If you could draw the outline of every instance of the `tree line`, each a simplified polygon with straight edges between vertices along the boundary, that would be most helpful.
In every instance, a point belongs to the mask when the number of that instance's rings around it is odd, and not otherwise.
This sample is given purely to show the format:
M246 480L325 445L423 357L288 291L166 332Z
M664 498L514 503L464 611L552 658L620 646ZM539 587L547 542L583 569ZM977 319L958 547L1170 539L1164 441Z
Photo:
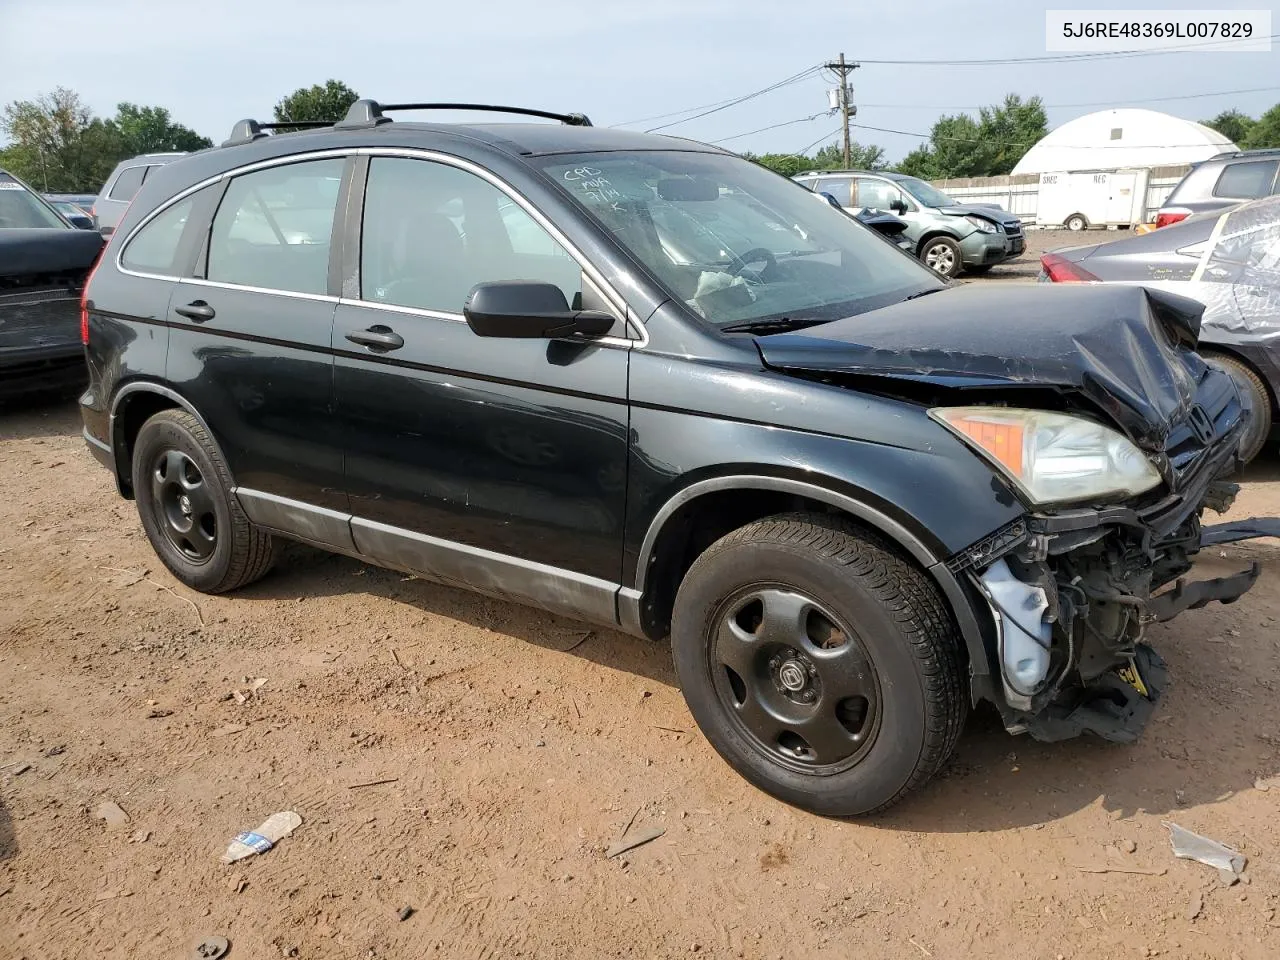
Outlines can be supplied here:
M10 102L0 114L0 130L10 143L0 151L0 166L47 192L97 192L118 161L144 153L199 150L213 145L210 139L175 121L165 107L120 103L111 118L95 117L76 92L60 87L33 100ZM1024 154L1049 131L1041 97L1025 99L1011 92L1001 103L981 108L976 117L963 113L942 116L933 124L928 139L891 168L927 180L1007 175ZM297 89L274 104L273 117L276 122L332 121L341 118L359 95L347 84L331 79L324 83ZM1245 149L1280 147L1280 107L1279 103L1256 119L1234 108L1203 122ZM844 166L842 148L828 144L812 155L805 153L742 154L747 158L789 177L811 169L837 169ZM891 169L883 149L875 144L852 143L851 168L873 170Z
M211 147L213 140L174 120L167 108L121 102L112 117L96 117L75 91L60 87L33 100L15 100L0 111L0 131L9 142L0 151L0 166L44 192L97 193L120 160L148 153L188 152ZM342 82L332 81L296 90L276 103L272 114L278 122L340 119L358 96Z

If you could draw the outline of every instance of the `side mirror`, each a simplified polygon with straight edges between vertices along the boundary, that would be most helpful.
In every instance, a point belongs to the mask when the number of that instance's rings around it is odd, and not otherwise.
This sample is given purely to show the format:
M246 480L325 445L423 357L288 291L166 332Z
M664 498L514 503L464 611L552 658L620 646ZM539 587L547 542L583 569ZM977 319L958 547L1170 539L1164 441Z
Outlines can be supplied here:
M515 280L481 283L472 288L463 306L463 315L471 330L480 337L555 339L577 335L594 337L606 334L614 325L614 316L601 311L571 310L563 292L556 286L548 282Z
M908 208L905 199L899 194L890 202L889 207L890 211L899 215L907 213Z

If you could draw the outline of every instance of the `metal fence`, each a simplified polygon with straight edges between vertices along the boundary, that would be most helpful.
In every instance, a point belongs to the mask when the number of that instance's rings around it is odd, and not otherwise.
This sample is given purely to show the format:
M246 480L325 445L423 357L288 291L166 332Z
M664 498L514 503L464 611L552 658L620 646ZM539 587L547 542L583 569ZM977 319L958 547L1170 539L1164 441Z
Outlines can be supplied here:
M1015 214L1025 223L1034 224L1037 218L1040 177L1037 173L980 178L957 178L932 181L933 185L958 201L965 203L994 203ZM1190 169L1189 165L1153 167L1147 170L1144 222L1153 222L1157 211L1181 179Z

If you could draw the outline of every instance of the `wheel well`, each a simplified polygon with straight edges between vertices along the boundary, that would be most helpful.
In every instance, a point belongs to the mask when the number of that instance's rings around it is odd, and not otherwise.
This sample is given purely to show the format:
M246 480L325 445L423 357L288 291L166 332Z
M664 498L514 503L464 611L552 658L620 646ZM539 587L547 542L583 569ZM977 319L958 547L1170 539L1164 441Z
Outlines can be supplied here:
M1201 356L1214 355L1230 359L1248 368L1257 376L1267 394L1270 407L1273 415L1280 414L1280 402L1268 377L1252 362L1240 354L1218 345L1201 345L1196 348Z
M143 424L158 412L167 409L179 408L179 404L167 396L145 390L132 393L123 399L119 409L115 412L112 438L117 465L118 482L122 495L131 500L134 496L132 485L132 460L135 441Z
M1088 217L1082 213L1078 212L1074 212L1066 217L1063 222L1064 227L1071 220L1076 217L1079 217L1087 227L1091 223Z
M755 521L780 514L801 512L839 516L863 528L882 541L897 547L890 538L858 518L829 504L802 495L780 491L740 488L706 493L682 505L667 519L653 544L641 604L641 625L647 636L657 639L667 635L676 594L686 574L695 561L711 544L732 531ZM900 550L904 557L911 558L905 550Z
M951 234L943 230L935 230L925 234L917 244L917 255L922 254L928 243L937 238L944 237L950 240L954 243L959 243L958 239Z

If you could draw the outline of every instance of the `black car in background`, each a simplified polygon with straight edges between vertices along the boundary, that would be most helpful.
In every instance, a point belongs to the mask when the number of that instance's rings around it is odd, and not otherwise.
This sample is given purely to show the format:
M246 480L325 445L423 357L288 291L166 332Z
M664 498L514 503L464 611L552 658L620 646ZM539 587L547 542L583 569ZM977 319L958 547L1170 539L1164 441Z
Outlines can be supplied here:
M86 383L80 320L80 302L85 278L104 244L97 231L77 229L54 211L47 202L16 177L0 169L0 400L73 389Z
M1206 361L1230 374L1252 416L1241 442L1241 457L1248 462L1263 450L1280 410L1277 404L1280 393L1280 195L1238 205L1224 212L1192 217L1151 232L1110 242L1059 250L1042 256L1041 279L1052 282L1094 282L1138 284L1191 297L1205 305L1199 333L1199 350Z
M1159 592L1190 572L1206 508L1225 511L1237 489L1228 479L1247 419L1233 382L1195 353L1199 304L1165 292L1120 286L952 285L795 184L743 158L687 140L592 127L584 116L483 106L561 123L393 124L389 112L442 106L361 101L331 128L280 134L243 120L224 145L155 168L113 234L86 294L88 388L80 399L87 445L130 499L159 558L182 583L216 594L263 577L280 536L655 639L669 636L682 692L707 739L745 778L785 800L827 815L884 808L926 781L952 753L971 703L991 701L1009 730L1052 741L1090 731L1121 742L1138 736L1164 686L1163 662L1143 640L1145 624L1248 591L1258 568Z

